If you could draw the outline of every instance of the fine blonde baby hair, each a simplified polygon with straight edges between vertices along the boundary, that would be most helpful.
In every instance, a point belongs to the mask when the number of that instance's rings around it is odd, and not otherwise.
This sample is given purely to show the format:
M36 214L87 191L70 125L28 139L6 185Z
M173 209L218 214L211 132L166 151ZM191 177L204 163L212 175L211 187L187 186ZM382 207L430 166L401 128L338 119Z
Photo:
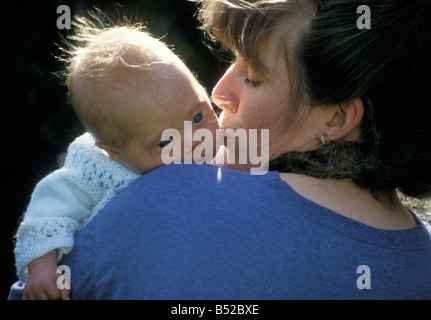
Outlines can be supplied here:
M77 79L86 81L92 85L105 88L105 92L121 89L121 87L132 85L138 74L142 74L142 70L151 70L157 64L169 64L170 59L164 59L172 53L168 47L158 39L151 36L142 22L133 23L125 18L115 23L108 16L97 9L88 13L88 17L76 16L73 22L73 34L63 40L63 44L60 48L62 55L57 58L65 64L63 75L64 83L67 87L71 104L83 126L99 140L115 148L120 148L125 144L130 136L127 124L121 122L121 117L114 116L122 112L121 104L114 106L102 103L100 97L93 91L77 84ZM150 77L158 76L155 71ZM88 96L93 96L89 101Z

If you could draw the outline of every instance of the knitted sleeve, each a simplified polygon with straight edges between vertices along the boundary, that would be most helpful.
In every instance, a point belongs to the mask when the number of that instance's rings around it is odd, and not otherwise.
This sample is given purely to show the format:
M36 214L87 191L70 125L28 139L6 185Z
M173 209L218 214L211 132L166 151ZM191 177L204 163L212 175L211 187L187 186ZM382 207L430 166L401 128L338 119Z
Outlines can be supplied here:
M69 147L64 166L48 175L38 183L34 190L29 204L16 234L15 255L17 274L20 279L25 281L28 276L27 265L35 259L55 249L59 252L58 259L72 250L74 241L74 234L80 230L96 213L120 191L139 176L111 159L100 149L96 147L94 139L90 134L86 133L75 140Z

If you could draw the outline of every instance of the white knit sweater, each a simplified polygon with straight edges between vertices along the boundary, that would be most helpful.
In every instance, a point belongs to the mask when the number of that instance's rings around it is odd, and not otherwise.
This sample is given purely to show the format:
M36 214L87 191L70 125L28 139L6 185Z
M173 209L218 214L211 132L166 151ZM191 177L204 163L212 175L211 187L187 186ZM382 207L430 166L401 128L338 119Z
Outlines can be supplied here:
M24 281L28 278L27 266L30 262L52 250L58 249L58 259L72 250L74 242L74 234L93 218L97 212L101 209L119 192L139 176L120 164L110 159L104 151L96 147L94 139L90 133L86 133L74 140L69 147L64 166L48 175L37 184L16 235L15 253L17 274L20 279Z

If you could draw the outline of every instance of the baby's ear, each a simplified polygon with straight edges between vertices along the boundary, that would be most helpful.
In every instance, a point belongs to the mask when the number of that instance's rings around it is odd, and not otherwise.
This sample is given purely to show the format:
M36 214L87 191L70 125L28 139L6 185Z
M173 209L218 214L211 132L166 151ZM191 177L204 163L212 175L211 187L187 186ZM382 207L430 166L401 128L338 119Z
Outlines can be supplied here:
M100 141L96 141L96 146L101 149L102 149L108 153L109 158L121 164L123 164L123 163L120 152L110 146L99 140Z

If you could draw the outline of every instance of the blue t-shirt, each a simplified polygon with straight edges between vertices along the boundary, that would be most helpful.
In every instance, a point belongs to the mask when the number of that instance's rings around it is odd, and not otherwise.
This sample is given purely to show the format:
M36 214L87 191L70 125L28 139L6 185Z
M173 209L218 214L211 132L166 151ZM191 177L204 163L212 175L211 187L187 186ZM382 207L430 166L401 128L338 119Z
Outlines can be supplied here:
M431 299L431 233L419 219L416 227L406 230L389 231L377 229L352 220L311 202L298 194L273 171L261 176L206 165L166 165L145 175L134 182L101 210L93 221L77 235L75 249L60 263L71 267L72 299Z

